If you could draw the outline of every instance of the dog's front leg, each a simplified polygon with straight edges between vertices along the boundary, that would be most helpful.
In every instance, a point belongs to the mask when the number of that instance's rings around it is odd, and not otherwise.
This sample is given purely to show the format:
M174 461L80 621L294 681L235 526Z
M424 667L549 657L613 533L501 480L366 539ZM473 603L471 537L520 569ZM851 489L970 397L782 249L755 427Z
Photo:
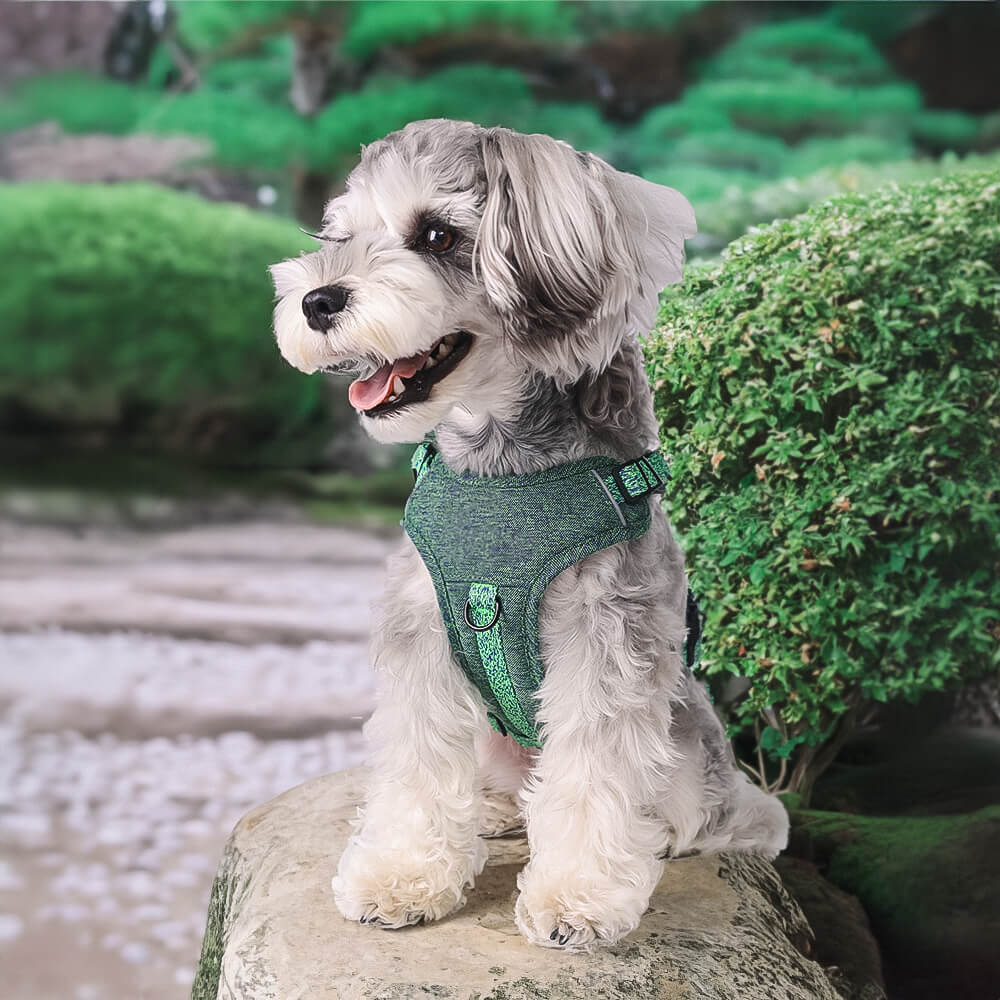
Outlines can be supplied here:
M475 737L486 722L480 698L453 659L430 575L408 539L403 552L390 560L385 604L373 642L373 660L378 679L378 705L365 730L373 749L371 782L360 826L348 843L333 881L336 904L345 917L393 929L442 917L465 904L466 892L484 865L488 847L478 835L478 803Z
M531 860L520 876L516 916L520 931L534 943L580 950L615 942L637 927L661 874L670 831L652 809L674 757L669 734L670 691L680 670L680 657L655 649L653 636L674 631L677 650L684 633L678 617L652 606L639 595L633 601L607 592L597 574L612 556L596 555L583 566L577 581L554 581L543 607L544 624L550 636L546 658L546 676L539 691L539 717L545 741L524 800Z

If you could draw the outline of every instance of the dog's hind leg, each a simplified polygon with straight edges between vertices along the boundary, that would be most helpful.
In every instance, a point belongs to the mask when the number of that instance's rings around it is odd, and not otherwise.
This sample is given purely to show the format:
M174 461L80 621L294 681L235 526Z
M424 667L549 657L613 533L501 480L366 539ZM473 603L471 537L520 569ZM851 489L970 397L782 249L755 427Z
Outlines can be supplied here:
M756 851L772 859L787 845L788 816L781 802L752 784L737 766L730 743L704 689L689 673L681 679L682 697L676 702L671 728L674 742L679 752L678 761L658 809L671 827L671 856L727 850Z
M416 551L408 540L401 555L390 561L383 614L372 644L379 689L379 704L364 730L373 745L371 782L360 824L342 856L333 885L337 905L344 917L394 928L442 917L464 904L467 891L484 865L488 847L478 835L480 806L475 741L486 721L481 699L453 659L429 574Z
M480 836L497 837L524 832L525 824L520 801L520 794L537 752L519 745L508 736L502 735L487 727L480 737L478 744L482 806L480 824Z

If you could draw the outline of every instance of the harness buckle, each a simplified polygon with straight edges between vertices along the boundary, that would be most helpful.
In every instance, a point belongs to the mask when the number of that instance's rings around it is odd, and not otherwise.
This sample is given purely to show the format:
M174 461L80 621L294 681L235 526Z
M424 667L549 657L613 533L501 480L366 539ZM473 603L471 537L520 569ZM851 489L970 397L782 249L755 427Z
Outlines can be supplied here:
M611 476L624 501L628 503L634 503L659 490L665 486L666 480L651 459L657 453L649 452L641 457L612 471ZM641 476L644 487L642 491L637 491L634 485L630 487L624 480L623 473L626 469L633 469ZM665 464L660 457L659 463Z

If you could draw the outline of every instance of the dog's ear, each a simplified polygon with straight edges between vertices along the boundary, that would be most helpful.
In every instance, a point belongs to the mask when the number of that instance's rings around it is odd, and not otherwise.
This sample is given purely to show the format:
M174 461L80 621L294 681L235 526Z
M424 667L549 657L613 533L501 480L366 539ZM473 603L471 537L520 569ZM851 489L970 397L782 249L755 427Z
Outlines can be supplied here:
M603 366L613 356L624 332L648 330L653 323L658 290L681 277L684 238L694 232L694 215L687 200L675 191L617 171L595 156L578 153L568 145L544 135L524 135L499 127L485 131L481 145L486 178L486 200L476 246L476 266L488 296L501 316L513 347L547 374L577 377L584 369ZM587 331L586 344L575 335Z

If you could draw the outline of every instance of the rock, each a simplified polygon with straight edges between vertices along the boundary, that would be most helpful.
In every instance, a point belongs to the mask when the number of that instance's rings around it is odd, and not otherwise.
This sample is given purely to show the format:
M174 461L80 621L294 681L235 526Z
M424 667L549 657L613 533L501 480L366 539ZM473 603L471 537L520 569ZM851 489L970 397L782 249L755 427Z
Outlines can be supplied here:
M1000 831L1000 805L967 814L929 817L869 817L817 811L793 812L792 851L812 857L828 880L858 897L869 917L881 947L889 995L921 1000L952 995L974 1000L996 1000L1000 971L1000 907L996 906L1000 877L1000 856L996 848Z
M229 840L214 884L202 954L192 994L192 1000L263 1000L436 997L511 1000L606 997L726 1000L842 1000L819 965L802 953L812 949L812 933L799 908L787 895L773 866L757 856L735 854L687 858L670 862L639 929L613 948L593 954L569 954L530 945L516 930L512 914L516 875L528 856L524 838L491 840L489 862L463 910L439 923L391 932L346 921L336 912L329 883L362 797L365 772L360 769L316 778L253 810L242 819Z
M815 864L786 854L779 857L774 863L785 887L800 906L816 936L815 958L826 970L828 975L839 975L838 987L848 1000L859 1000L884 996L885 989L880 952L864 910L857 898L835 886L820 874Z

